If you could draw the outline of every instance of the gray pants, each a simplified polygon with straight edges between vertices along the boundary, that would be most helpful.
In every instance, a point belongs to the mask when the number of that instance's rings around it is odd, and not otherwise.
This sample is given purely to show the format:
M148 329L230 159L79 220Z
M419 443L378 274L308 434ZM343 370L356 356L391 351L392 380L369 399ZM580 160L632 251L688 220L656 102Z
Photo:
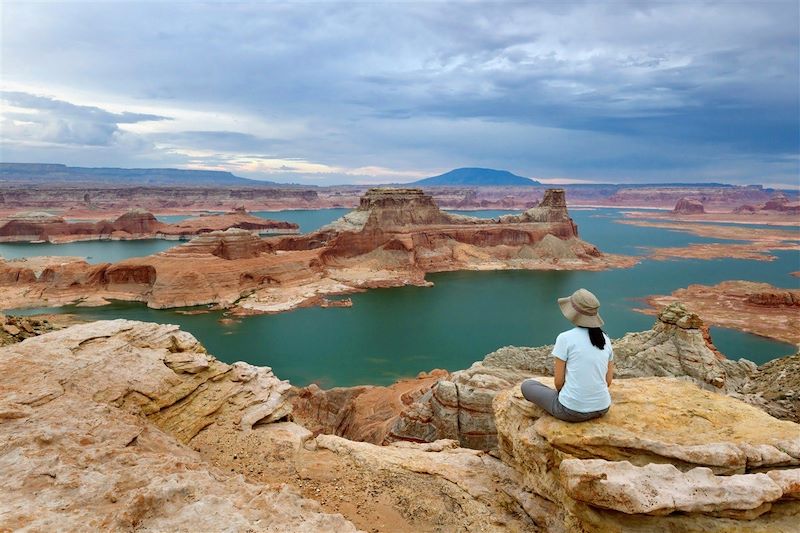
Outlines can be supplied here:
M525 399L537 405L556 418L569 422L582 422L602 416L608 411L608 408L598 411L584 413L572 410L563 406L558 399L558 391L547 386L533 379L527 379L521 385L521 391Z

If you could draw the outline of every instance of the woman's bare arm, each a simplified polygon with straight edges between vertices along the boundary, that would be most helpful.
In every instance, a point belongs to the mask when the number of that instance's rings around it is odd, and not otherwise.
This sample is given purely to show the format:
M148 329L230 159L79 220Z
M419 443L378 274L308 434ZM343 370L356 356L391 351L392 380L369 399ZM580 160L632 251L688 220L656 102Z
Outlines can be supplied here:
M606 381L608 387L612 384L614 372L614 365L613 361L609 361L606 376Z
M565 382L566 368L566 362L556 357L554 360L554 376L555 386L556 390L560 391L563 387Z

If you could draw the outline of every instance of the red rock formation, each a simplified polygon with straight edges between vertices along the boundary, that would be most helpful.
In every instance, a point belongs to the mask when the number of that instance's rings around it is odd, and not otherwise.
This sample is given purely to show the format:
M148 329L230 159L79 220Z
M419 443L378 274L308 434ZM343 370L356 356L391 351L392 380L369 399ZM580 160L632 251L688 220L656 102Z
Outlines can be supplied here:
M377 252L383 253L382 259L398 267L422 270L428 272L468 268L473 260L486 262L486 254L474 253L474 249L491 250L492 259L507 261L534 259L573 260L589 260L602 256L596 248L577 239L577 227L568 214L563 189L548 189L541 204L518 215L508 215L495 220L480 219L449 214L439 210L432 198L418 189L372 189L365 195L358 209L323 229L329 244L321 258L329 264L340 265L361 256Z
M422 373L415 379L407 379L401 380L388 387L370 386L343 387L324 390L315 385L293 390L292 402L294 419L315 433L333 434L353 440L384 444L394 419L398 415L409 405L416 401L439 380L448 377L449 373L444 370L435 370L429 373Z
M759 292L749 293L746 298L747 303L760 306L771 307L800 307L800 291L789 291Z
M283 221L277 221L263 218L252 215L241 207L231 212L215 215L207 215L186 219L161 229L161 233L172 236L192 236L213 231L224 231L231 228L237 228L263 234L272 233L296 233L299 227L297 224Z
M228 260L233 260L257 257L269 249L268 243L259 237L244 229L231 228L225 231L214 231L200 235L184 245L177 247L169 252L171 256L176 257L208 254Z
M256 233L295 233L298 229L298 225L293 223L265 219L251 215L242 209L219 215L210 215L190 218L175 224L166 224L159 222L153 214L140 209L134 209L120 216L112 222L107 220L92 222L66 222L63 218L45 213L22 213L10 217L4 222L0 221L0 242L50 241L55 242L68 242L84 240L117 239L136 239L157 238L182 239L213 231L223 231L230 228L240 228Z
M65 235L85 236L90 235L109 235L113 230L112 224L106 221L96 222L67 223L62 217L42 212L24 212L9 217L4 221L0 221L0 242L39 241L49 240L54 237Z
M723 282L715 286L693 285L683 289L678 289L670 295L649 297L647 301L655 308L677 301L683 301L692 310L701 316L706 323L752 333L792 344L800 344L800 314L797 309L800 305L800 290L779 288L765 283L733 280Z
M788 202L788 198L783 194L779 193L768 200L764 205L762 209L767 210L773 210L780 211Z
M132 234L151 234L155 233L165 225L158 221L153 214L143 210L138 209L134 209L118 217L113 223L113 227L115 231L120 231Z
M677 203L673 211L674 213L679 214L701 214L705 212L703 204L701 201L695 199L685 198L681 198Z
M6 295L5 305L68 302L86 298L143 301L157 308L212 304L235 308L236 313L279 312L303 305L320 305L326 295L347 293L374 287L387 287L411 284L423 285L425 273L463 269L599 269L633 264L636 259L602 255L595 247L577 239L577 229L567 213L563 190L549 191L541 204L519 215L492 220L454 215L440 211L431 197L416 189L372 189L362 200L360 208L312 235L261 239L244 228L204 233L186 244L149 257L129 259L112 265L89 265L81 261L49 266L38 279L5 264L0 275L9 282L22 277L29 280ZM223 217L241 218L250 216L237 212Z

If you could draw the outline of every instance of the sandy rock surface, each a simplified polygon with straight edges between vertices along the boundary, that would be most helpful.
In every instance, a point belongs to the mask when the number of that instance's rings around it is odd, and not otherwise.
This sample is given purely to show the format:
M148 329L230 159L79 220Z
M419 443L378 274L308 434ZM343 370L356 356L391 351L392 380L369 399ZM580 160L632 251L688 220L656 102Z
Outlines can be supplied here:
M639 378L619 381L612 386L612 408L606 416L585 423L571 424L556 420L522 398L518 387L501 393L494 399L501 459L521 473L525 489L558 504L561 522L571 531L743 531L795 532L800 506L795 497L800 458L800 425L774 419L757 409L732 398L700 389L683 379ZM549 385L553 380L542 378Z
M510 348L491 354L468 375L472 384L483 386L461 403L442 385L441 403L459 406L450 415L491 402L492 417L473 414L460 420L474 437L481 422L490 422L496 453L460 447L458 440L436 439L428 443L396 442L385 447L318 432L334 430L377 441L386 430L385 417L407 403L418 407L422 383L453 384L442 371L389 387L293 391L267 368L217 362L193 337L174 326L117 320L82 324L34 336L0 349L0 529L57 530L109 529L175 531L459 531L791 531L800 514L800 425L772 418L764 412L718 392L704 377L623 379L612 385L613 409L600 420L575 425L557 421L520 397L516 383L501 388L502 380L512 381L522 365L530 375L547 366L547 347L524 350ZM663 317L672 328L698 331L697 342L706 342L694 315L672 310ZM297 419L321 423L308 429L291 420L293 401L299 406ZM709 360L720 361L710 349Z
M490 354L467 369L451 373L450 378L439 380L418 400L398 414L388 436L388 440L430 441L442 438L457 439L463 446L481 449L493 449L497 444L492 401L497 394L514 386L534 375L553 375L552 346L535 348L506 347ZM746 360L732 361L724 358L710 342L707 331L699 317L677 303L662 310L652 329L643 332L629 333L625 337L613 341L617 378L640 377L644 376L685 377L705 388L722 392L737 393L756 369L756 365Z
M34 337L0 349L0 530L60 531L112 530L203 531L356 531L352 524L339 516L322 513L317 503L302 498L288 487L256 485L213 467L182 442L209 426L238 432L283 416L289 407L282 395L288 385L276 379L267 369L240 364L228 366L209 357L193 337L171 326L116 320L80 325Z

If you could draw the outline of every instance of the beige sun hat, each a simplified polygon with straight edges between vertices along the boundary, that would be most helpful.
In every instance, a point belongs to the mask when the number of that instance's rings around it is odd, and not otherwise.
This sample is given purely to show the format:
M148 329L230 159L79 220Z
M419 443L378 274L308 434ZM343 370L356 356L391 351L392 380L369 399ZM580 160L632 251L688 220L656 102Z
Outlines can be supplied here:
M600 303L594 294L582 288L575 291L571 296L558 299L558 303L564 316L574 324L583 327L602 327L604 323L598 312Z

